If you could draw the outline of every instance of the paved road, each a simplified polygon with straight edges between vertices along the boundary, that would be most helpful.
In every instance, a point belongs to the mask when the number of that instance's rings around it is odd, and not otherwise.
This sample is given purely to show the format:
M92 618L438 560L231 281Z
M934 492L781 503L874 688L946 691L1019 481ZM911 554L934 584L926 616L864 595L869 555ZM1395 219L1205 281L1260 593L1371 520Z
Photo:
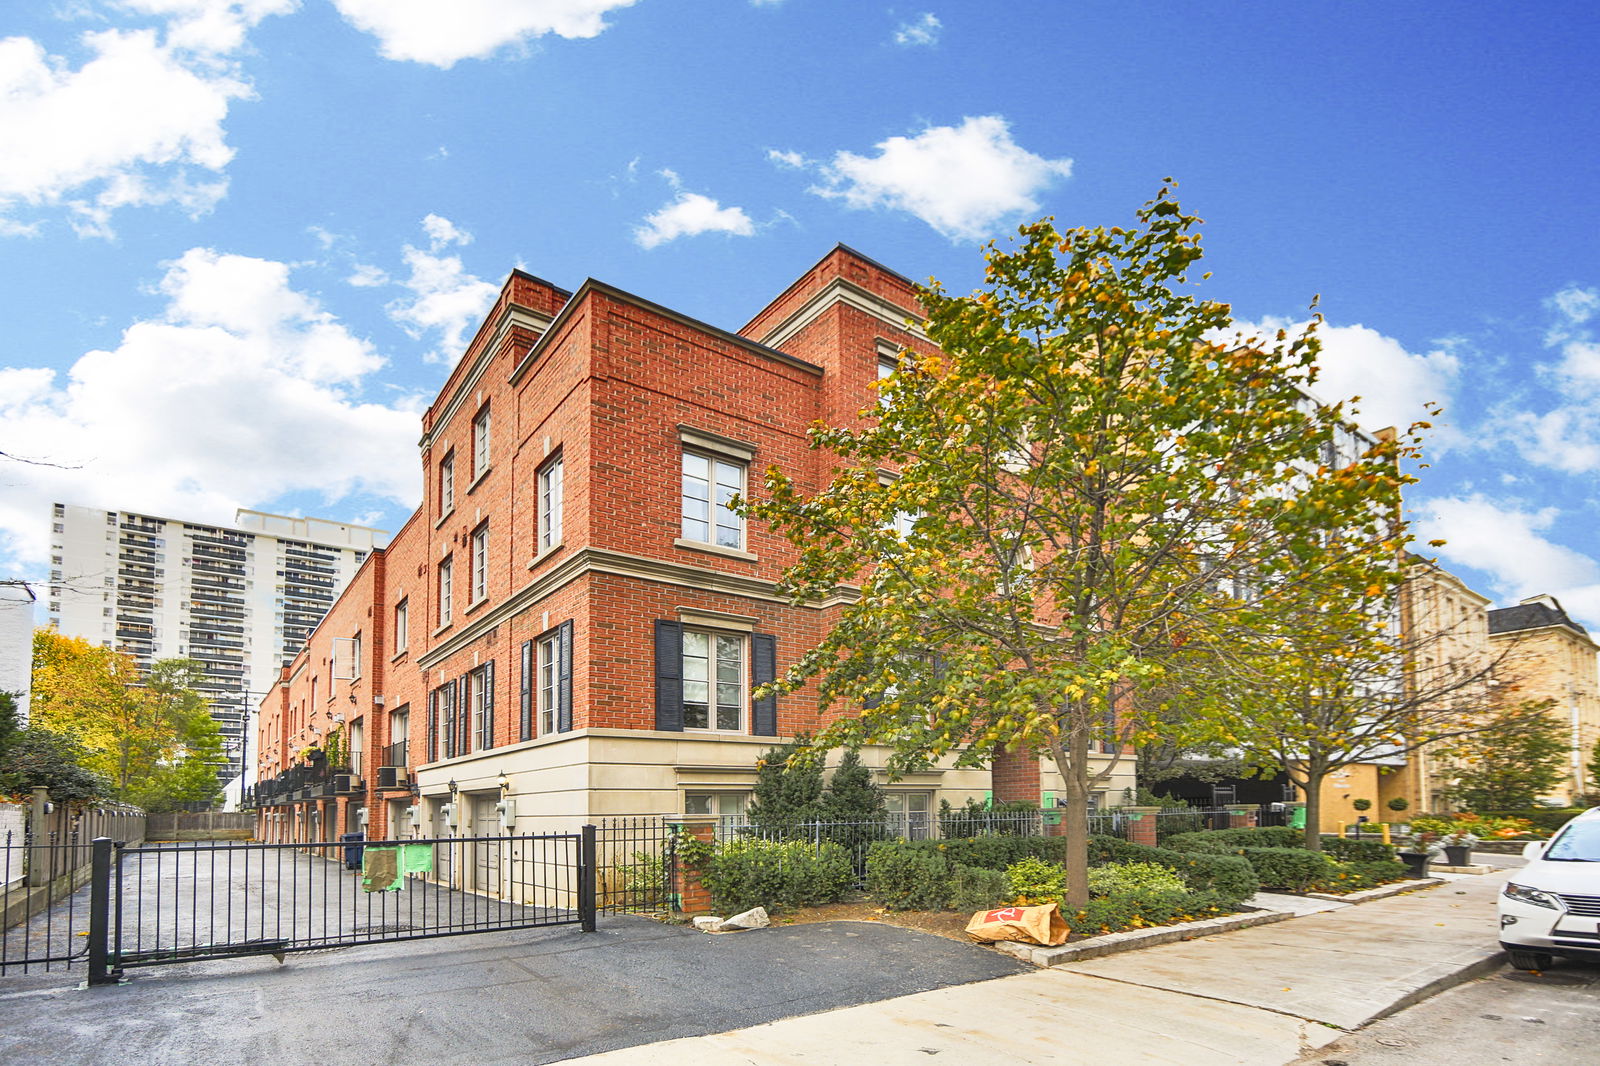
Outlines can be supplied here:
M713 936L639 917L601 918L599 932L587 935L569 927L364 946L289 956L286 965L258 957L190 963L138 971L129 985L77 991L56 974L0 979L0 1062L49 1062L54 1066L137 1063L153 1066L224 1062L301 1064L523 1064L548 1062L656 1041L712 1033L1032 970L1026 964L974 946L874 923L826 923Z
M1329 1045L1297 1061L1296 1066L1500 1066L1506 1062L1525 1066L1546 1063L1556 1066L1581 1066L1600 1060L1600 966L1563 961L1539 976L1507 969L1449 991Z

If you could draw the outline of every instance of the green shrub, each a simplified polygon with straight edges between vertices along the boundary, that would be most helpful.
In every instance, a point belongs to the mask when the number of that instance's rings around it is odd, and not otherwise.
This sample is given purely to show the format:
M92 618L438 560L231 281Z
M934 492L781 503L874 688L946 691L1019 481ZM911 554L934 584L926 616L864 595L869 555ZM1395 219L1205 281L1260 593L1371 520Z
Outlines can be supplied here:
M1346 862L1379 862L1393 859L1395 851L1393 846L1374 840L1329 837L1322 840L1322 851L1335 859Z
M1010 888L1007 876L1003 871L953 864L950 876L950 905L954 910L966 911L989 910L1010 900Z
M942 851L924 846L933 842L911 842L895 840L875 843L868 850L866 890L872 900L890 909L939 910L948 906L952 892L952 866Z
M1232 906L1254 895L1260 889L1260 881L1250 863L1240 856L1185 852L1164 848L1154 848L1125 841L1115 837L1096 835L1090 838L1089 847L1091 867L1113 862L1151 862L1174 869L1193 892L1214 891Z
M1198 892L1182 889L1153 889L1092 898L1084 908L1064 916L1073 933L1092 935L1115 932L1127 929L1166 925L1233 912L1236 908L1233 902L1214 892Z
M1059 903L1065 898L1065 868L1058 864L1030 856L1008 866L1005 872L1010 892L1009 897L1010 901L1024 905L1039 905L1052 902Z
M1391 811L1400 812L1405 811L1410 805L1408 800L1403 797L1394 797L1389 800L1386 805Z
M1243 854L1259 877L1262 887L1293 892L1305 892L1331 879L1337 868L1335 861L1323 854L1300 848L1246 847Z
M1335 863L1333 874L1313 887L1319 891L1337 893L1355 892L1406 879L1410 876L1404 864L1394 860L1379 860Z
M1165 846L1181 850L1213 850L1200 845L1218 844L1230 845L1234 848L1255 847L1267 847L1280 848L1303 846L1304 838L1301 830L1280 826L1276 827L1245 827L1204 831L1175 835L1166 841Z
M1006 835L1029 834L1040 819L1023 817L1028 814L1039 814L1039 805L1025 801L1016 801L1001 803L987 803L969 798L963 807L952 807L947 800L941 800L938 816L941 835L945 837L971 837L994 834Z
M1064 860L1066 840L1062 837L999 834L916 843L941 851L951 862L999 871L1025 858L1032 857L1059 863Z
M1113 863L1091 868L1088 876L1090 893L1095 896L1110 896L1151 891L1178 891L1186 888L1182 878L1171 867L1149 862Z
M779 910L840 900L854 877L848 852L837 844L741 838L718 844L702 870L702 881L711 895L713 908L722 913L735 913L757 906Z

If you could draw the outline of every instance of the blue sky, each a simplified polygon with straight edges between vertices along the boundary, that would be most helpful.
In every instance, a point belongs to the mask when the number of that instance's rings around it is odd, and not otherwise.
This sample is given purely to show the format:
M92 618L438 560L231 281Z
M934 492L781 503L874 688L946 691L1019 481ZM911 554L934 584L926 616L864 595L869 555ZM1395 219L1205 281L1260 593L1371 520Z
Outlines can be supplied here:
M1207 220L1208 294L1250 324L1301 321L1314 294L1327 318L1325 395L1360 393L1370 427L1410 419L1431 399L1447 408L1411 506L1425 537L1447 537L1440 561L1500 603L1551 591L1590 626L1600 626L1600 266L1595 195L1600 127L1592 52L1600 17L1590 5L1042 3L678 0L63 0L7 5L0 17L0 450L71 467L0 466L0 571L38 577L46 568L50 500L228 521L235 505L399 526L417 495L416 421L508 270L516 265L572 289L592 275L723 327L736 328L839 240L908 274L966 291L980 279L980 244L1046 212L1069 224L1120 224L1172 174L1185 205Z

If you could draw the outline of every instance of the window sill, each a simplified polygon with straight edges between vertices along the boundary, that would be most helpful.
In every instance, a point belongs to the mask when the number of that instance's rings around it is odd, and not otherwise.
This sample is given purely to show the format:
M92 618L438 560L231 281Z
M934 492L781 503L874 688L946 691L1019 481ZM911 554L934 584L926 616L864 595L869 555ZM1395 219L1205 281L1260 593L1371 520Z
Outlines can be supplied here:
M453 620L442 624L432 632L431 637L437 637L451 629L453 626Z
M465 607L463 611L463 616L470 615L489 602L489 597L485 595L476 600L469 602Z
M470 496L483 482L492 471L492 466L487 466L477 474L469 484L465 490L465 494Z
M744 550L729 548L705 542L692 541L680 537L674 540L675 547L753 562L758 561L759 557L755 554Z
M549 557L560 551L563 546L563 542L559 542L549 547L541 549L527 564L527 569L531 570L535 568L543 562Z
M442 513L434 523L434 529L438 529L455 513L455 507L452 505L449 509Z
M395 663L402 659L407 658L409 654L409 645L396 652L389 660L391 664Z

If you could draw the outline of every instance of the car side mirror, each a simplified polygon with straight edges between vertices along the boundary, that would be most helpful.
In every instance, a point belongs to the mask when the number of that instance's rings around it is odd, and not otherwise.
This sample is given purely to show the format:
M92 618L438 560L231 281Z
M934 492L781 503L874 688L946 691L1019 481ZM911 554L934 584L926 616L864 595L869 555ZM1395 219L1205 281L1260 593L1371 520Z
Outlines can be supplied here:
M1522 856L1528 860L1534 860L1541 857L1547 845L1546 841L1531 841L1522 849Z

